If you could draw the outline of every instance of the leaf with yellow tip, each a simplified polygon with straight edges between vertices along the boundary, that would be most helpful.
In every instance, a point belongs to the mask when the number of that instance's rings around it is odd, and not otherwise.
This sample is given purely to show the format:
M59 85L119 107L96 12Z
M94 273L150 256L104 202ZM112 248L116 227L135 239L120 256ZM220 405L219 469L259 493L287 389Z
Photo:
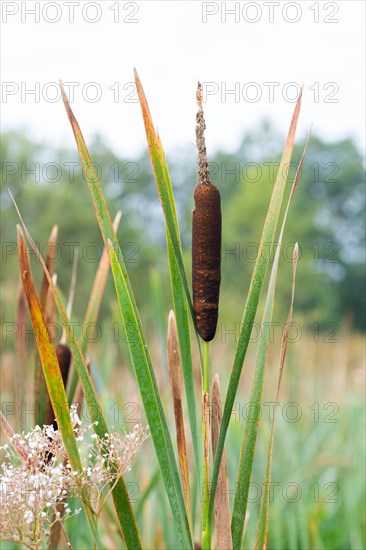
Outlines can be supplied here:
M55 350L52 343L48 327L42 311L31 273L29 258L25 240L20 226L17 226L18 238L18 253L20 273L29 308L31 320L34 330L41 363L48 391L66 452L67 452L72 469L79 472L82 472L82 465L70 416L70 411L68 406L66 394ZM86 515L93 533L98 550L102 548L97 529L94 515L88 503L83 502Z
M136 303L121 250L110 217L101 186L78 123L74 115L63 87L60 83L64 104L73 130L96 215L104 242L109 251L111 266L123 321L129 330L133 327L135 338L128 342L135 369L137 379L152 437L157 453L177 530L179 543L182 548L192 547L191 535L180 481L170 437L149 354L146 340ZM126 310L130 314L126 323ZM120 305L122 299L124 306Z
M14 204L27 236L28 240L36 254L41 264L48 281L50 290L55 301L59 314L67 335L70 347L78 374L83 390L86 402L95 433L102 439L108 431L108 428L101 409L91 377L74 331L73 327L68 318L65 308L44 261L22 219L17 206L12 196ZM112 494L118 518L127 547L139 550L141 548L141 544L126 485L122 476L121 476L116 484L114 484ZM62 384L62 389L64 397L63 401L68 409L66 394ZM57 422L59 420L56 413Z
M160 137L155 130L145 93L135 68L134 72L137 91L139 98L146 134L149 151L158 193L165 219L167 246L170 275L174 307L180 348L190 424L198 486L201 486L200 455L197 421L196 404L194 389L194 378L190 338L189 322L187 304L195 327L195 322L192 302L188 287L183 261L179 229L172 184L164 151ZM195 330L202 372L202 361L199 337L196 328Z
M28 254L24 237L20 226L17 226L18 234L18 251L20 274L28 304L40 358L49 394L52 402L54 406L54 410L64 443L69 455L71 465L77 470L81 468L81 463L74 433L70 418L70 411L67 403L67 399L56 354L41 307L35 288L31 272Z
M41 426L46 422L46 418L47 412L50 408L49 398L43 373L39 360L37 355L35 362L34 392L36 413L36 423ZM43 276L41 285L40 300L40 304L45 316L46 321L50 329L51 340L54 341L54 331L51 327L55 327L54 311L50 302L50 297L48 291L48 283L47 278ZM55 262L57 255L57 246L58 226L54 225L51 231L47 245L47 249L45 262L51 275L53 275L55 270Z

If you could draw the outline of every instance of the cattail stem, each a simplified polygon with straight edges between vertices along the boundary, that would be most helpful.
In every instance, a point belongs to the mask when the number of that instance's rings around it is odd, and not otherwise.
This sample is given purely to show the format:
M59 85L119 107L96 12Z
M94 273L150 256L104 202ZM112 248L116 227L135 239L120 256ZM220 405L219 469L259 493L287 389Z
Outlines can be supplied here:
M208 393L209 391L209 342L204 342L203 347L204 355L203 374L203 391Z
M209 342L204 341L203 377L202 390L202 409L203 431L203 462L202 466L203 472L202 499L202 550L209 550L211 546L211 541L210 522L208 521L209 505L209 444L210 424L209 387Z

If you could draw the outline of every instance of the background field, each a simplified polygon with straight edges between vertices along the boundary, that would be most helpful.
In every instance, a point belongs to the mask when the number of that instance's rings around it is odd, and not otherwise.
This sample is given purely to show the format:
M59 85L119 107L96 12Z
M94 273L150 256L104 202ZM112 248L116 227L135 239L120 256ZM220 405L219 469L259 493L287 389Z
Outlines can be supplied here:
M280 340L290 301L291 259L293 243L299 241L300 251L294 319L280 399L275 439L272 481L274 485L270 512L269 549L361 550L365 547L364 410L364 193L362 156L351 139L328 143L314 135L310 145L301 182L290 213L284 241L275 306L272 343L270 347L264 401L251 490L248 522L243 548L253 549L277 377ZM77 285L73 312L74 322L81 322L99 258L102 242L79 163L72 175L66 162L79 162L72 148L54 149L43 143L34 143L18 133L5 133L2 137L2 223L2 283L1 306L2 338L1 373L3 404L14 401L16 308L19 279L16 251L16 215L6 190L10 188L36 241L44 247L53 224L59 224L59 259L56 264L59 287L67 296L75 250L79 250ZM217 335L212 347L212 373L219 372L223 396L225 393L254 259L284 139L266 122L255 133L244 135L239 148L231 154L218 151L210 157L212 180L221 190L223 205L223 274L220 315ZM172 305L165 247L164 224L148 158L121 159L96 137L91 148L92 157L101 169L101 179L112 216L121 208L123 215L118 234L143 321L167 415L174 435L173 411L166 362L166 336L168 312ZM109 423L118 430L131 429L137 419L145 421L139 394L131 369L126 339L134 337L122 331L111 279L105 290L96 341L90 345L91 371ZM174 530L151 439L147 442L127 478L146 549L176 546ZM190 228L196 168L194 148L168 155L181 225L186 267L190 271ZM234 492L239 452L258 335L254 329L226 446L230 488ZM91 548L91 539L80 516L66 525L74 548ZM26 411L32 408L35 348L29 324L26 382ZM110 549L123 547L107 516L102 528ZM41 269L33 257L34 269L40 283ZM298 143L293 160L298 162L302 144ZM28 429L32 424L32 414L25 414ZM14 415L15 426L20 419Z

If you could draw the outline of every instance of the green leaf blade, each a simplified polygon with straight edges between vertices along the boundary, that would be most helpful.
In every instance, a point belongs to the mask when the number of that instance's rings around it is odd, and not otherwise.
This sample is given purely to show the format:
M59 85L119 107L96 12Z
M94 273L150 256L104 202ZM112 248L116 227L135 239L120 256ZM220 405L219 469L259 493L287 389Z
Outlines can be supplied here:
M180 235L173 189L168 166L161 140L155 130L147 101L141 82L135 69L135 80L143 117L150 156L159 197L164 215L165 220L168 257L174 308L176 319L182 363L186 396L187 400L197 479L199 484L201 478L199 437L197 423L196 400L194 390L194 377L190 339L188 309L195 328L195 321L191 296L189 290L183 260ZM196 330L195 330L201 364L202 364L200 341Z
M111 262L111 267L114 280L124 328L128 327L128 334L133 335L127 340L146 415L149 425L166 490L178 531L178 538L181 548L192 547L192 543L189 525L184 502L183 494L168 428L163 410L152 367L145 343L139 328L136 315L122 270L111 241L109 244L109 250Z
M141 394L144 400L144 406L154 411L150 420L162 422L164 440L162 449L166 445L166 452L164 456L169 473L172 477L173 487L166 486L177 528L181 533L181 544L192 548L192 544L188 520L185 509L183 495L170 437L160 399L154 374L150 362L147 345L138 311L121 250L114 230L101 187L78 123L72 111L67 97L61 84L62 95L65 106L74 134L84 170L84 174L87 182L99 225L105 245L108 249L112 261L112 253L116 261L111 263L116 287L118 281L119 287L117 294L119 301L122 295L130 313L129 319L135 328L135 332L138 336L138 348L132 347L134 357L139 359L137 365L148 366L148 375L146 379L153 394L147 392L143 384L139 384ZM124 309L121 308L122 319L124 319ZM109 243L113 243L112 252ZM160 438L162 433L157 431Z
M302 94L300 94L295 107L290 126L284 150L279 167L262 234L258 254L254 268L242 320L241 327L225 402L212 478L209 511L209 517L212 517L216 489L225 440L238 387L243 365L247 350L268 265L273 246L278 220L283 198L294 142L301 105Z
M232 535L234 548L240 548L242 539L249 492L251 476L257 438L258 428L261 412L265 368L267 363L267 356L270 339L270 333L274 304L277 276L283 236L289 210L292 199L300 178L305 154L307 147L307 142L294 180L284 215L275 256L271 272L262 320L260 337L257 350L257 355L248 408L252 413L246 417L242 441L235 496L232 520Z

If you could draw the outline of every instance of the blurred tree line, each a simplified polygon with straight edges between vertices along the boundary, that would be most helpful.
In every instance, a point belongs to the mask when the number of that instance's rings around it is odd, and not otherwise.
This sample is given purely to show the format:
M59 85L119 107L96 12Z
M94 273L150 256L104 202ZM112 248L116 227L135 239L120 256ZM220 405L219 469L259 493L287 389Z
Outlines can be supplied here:
M289 306L291 278L291 260L294 243L298 241L300 249L295 307L309 329L315 325L330 331L332 324L340 325L345 317L355 330L364 330L365 294L364 256L365 252L365 195L363 158L355 143L350 139L329 143L314 135L310 142L301 180L291 207L285 234L278 283L275 317L283 323ZM56 269L60 288L67 295L75 251L78 247L78 276L74 309L75 317L82 318L102 248L102 241L78 157L71 139L67 148L54 149L43 143L34 143L22 134L10 132L2 135L1 142L2 171L1 184L2 293L1 298L2 321L14 321L17 287L19 278L16 251L16 232L17 216L8 192L10 188L33 238L45 252L49 234L54 223L59 225L58 261ZM284 142L284 137L278 135L266 121L257 131L246 134L237 150L231 153L220 151L210 157L211 179L221 190L223 222L221 319L229 331L240 322L260 237ZM120 208L122 217L118 235L139 306L146 317L153 321L152 293L152 272L159 274L158 281L164 310L171 306L168 266L165 251L165 228L149 159L146 153L136 159L120 159L96 137L90 147L91 156L97 167L112 217ZM188 149L177 151L168 158L177 205L187 270L190 274L191 212L193 208L193 193L196 182L196 153L193 145ZM109 277L101 315L108 319L112 314L111 306L115 301L112 281ZM297 143L288 180L293 178L305 143ZM41 270L39 264L35 271L40 282Z

